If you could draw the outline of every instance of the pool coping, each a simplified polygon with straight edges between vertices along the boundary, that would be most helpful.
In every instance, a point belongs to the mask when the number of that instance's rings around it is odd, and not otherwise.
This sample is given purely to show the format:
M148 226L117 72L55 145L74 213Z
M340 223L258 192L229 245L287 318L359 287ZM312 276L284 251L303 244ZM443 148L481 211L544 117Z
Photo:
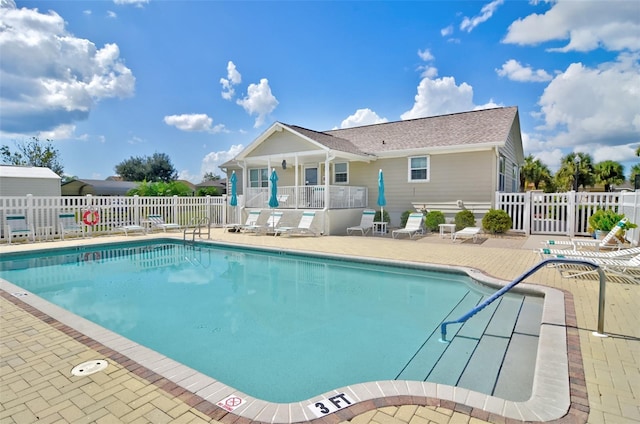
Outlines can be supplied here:
M510 401L462 388L428 382L395 380L362 383L337 389L300 402L279 404L256 399L220 382L59 307L0 278L0 295L68 335L165 391L182 399L188 404L214 419L224 422L240 422L257 421L273 423L316 422L336 422L349 419L369 410L386 406L415 405L441 406L485 420L498 419L509 421L539 421L546 422L568 418L580 422L586 421L589 409L572 294L557 289L524 283L518 285L519 292L539 293L545 296L531 398L523 402ZM236 248L241 247L248 249L371 263L395 265L420 269L464 273L476 280L494 287L500 287L509 282L492 277L472 268L339 255L225 243L212 241L203 243ZM319 417L308 406L343 394L354 403L348 406L342 398L341 408ZM217 406L231 395L244 402L232 411ZM112 246L119 243L109 242L105 245ZM176 239L165 239L175 244Z

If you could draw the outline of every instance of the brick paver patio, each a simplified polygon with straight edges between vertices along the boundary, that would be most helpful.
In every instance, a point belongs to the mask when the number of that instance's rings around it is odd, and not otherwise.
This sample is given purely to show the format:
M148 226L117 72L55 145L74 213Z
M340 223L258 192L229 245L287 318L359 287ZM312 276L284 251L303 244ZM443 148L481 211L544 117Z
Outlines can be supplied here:
M56 422L151 423L248 422L244 418L211 410L210 404L158 376L127 361L111 361L107 370L85 377L72 377L69 371L77 364L92 359L122 356L45 315L6 292L1 292L0 349L0 423ZM569 355L581 359L583 366L570 369L572 392L572 413L559 422L619 423L637 423L640 419L640 285L613 281L607 284L605 332L609 334L608 338L593 337L597 319L598 284L596 280L562 279L554 269L543 269L526 281L558 288L572 295L576 318L568 317ZM494 277L512 280L539 261L532 248L540 246L534 238L491 238L478 245L455 242L430 235L418 240L397 240L369 237L276 237L236 234L213 230L212 239L254 245L472 267ZM459 423L512 422L501 417L488 415L457 404L427 400L395 399L395 405L373 403L355 408L349 413L328 415L318 422L389 423ZM0 253L49 247L72 246L125 239L121 237L103 238L0 246ZM157 237L162 235L128 237Z

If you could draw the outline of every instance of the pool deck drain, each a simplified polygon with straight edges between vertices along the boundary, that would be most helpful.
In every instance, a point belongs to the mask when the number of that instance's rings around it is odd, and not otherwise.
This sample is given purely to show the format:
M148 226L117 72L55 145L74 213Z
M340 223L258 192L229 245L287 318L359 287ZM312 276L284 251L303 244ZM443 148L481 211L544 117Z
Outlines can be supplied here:
M10 422L25 422L14 418L26 416L27 411L50 412L50 416L58 412L52 412L56 408L48 403L46 399L53 400L49 395L43 397L41 384L45 381L49 381L45 375L35 378L35 374L28 378L20 377L29 373L44 374L43 367L36 365L41 358L56 355L50 352L63 350L60 346L56 347L53 341L62 337L58 336L51 338L37 336L39 332L22 337L22 333L33 333L36 326L42 329L42 333L56 332L60 329L85 345L87 349L72 348L71 350L83 351L84 357L78 359L86 360L98 353L111 359L110 355L119 359L109 373L97 373L90 377L93 389L89 389L87 394L95 398L95 386L109 386L110 382L98 376L111 376L115 374L120 378L137 380L135 395L130 402L119 401L122 411L114 407L110 416L117 416L120 422L134 422L132 418L136 413L152 415L146 416L147 421L160 422L164 420L149 418L155 414L182 420L188 417L191 422L204 422L217 419L223 422L247 422L235 415L211 408L211 403L205 400L199 401L183 389L166 382L131 361L115 350L108 355L103 352L105 348L81 333L67 328L44 314L35 307L30 313L38 317L42 325L21 321L27 327L21 332L6 332L10 328L4 321L2 327L3 371L1 379L3 403L0 419L8 418ZM590 410L589 422L609 422L634 422L638 412L637 401L634 397L638 389L637 384L631 376L627 379L630 390L623 394L617 396L617 410L611 407L611 402L606 402L607 407L597 395L591 403L587 399L587 390L585 384L586 377L582 372L582 361L579 345L581 339L591 356L597 351L598 344L610 342L616 345L617 351L622 351L624 361L614 359L610 366L619 385L619 376L626 374L616 372L616 364L623 364L629 375L635 375L633 363L638 360L637 349L637 337L633 333L629 319L637 315L637 295L637 287L613 287L608 293L616 304L615 311L610 314L605 329L627 335L629 337L612 337L595 341L590 338L590 331L594 325L592 289L586 290L582 284L579 289L575 289L575 279L572 285L556 277L554 273L548 272L542 280L560 288L573 289L580 295L576 304L580 306L578 318L582 321L579 331L576 321L576 315L568 308L567 313L567 339L569 363L569 374L571 390L571 405L570 414L560 421L565 422L585 422L590 403L597 407ZM391 417L399 422L409 422L401 418L408 414L415 418L421 417L424 419L432 413L456 421L466 415L468 423L471 416L475 423L479 419L495 422L510 422L499 415L466 406L468 399L457 401L456 394L461 395L464 391L452 388L448 389L443 387L441 391L444 396L447 390L453 390L453 400L438 399L438 390L431 396L418 397L403 395L397 390L397 395L371 399L322 418L320 422L337 422L354 418L354 422L373 422L381 420L385 416ZM484 247L476 247L456 246L451 250L448 245L441 248L431 246L430 251L447 253L447 258L442 259L443 255L423 254L421 260L432 262L463 264L469 266L474 266L494 275L504 278L513 278L509 275L504 275L505 269L511 267L516 274L536 262L537 258L525 251L512 252L501 248L500 267L490 265L497 252L495 248L483 253ZM305 241L307 249L318 250L314 244L322 244L331 241L331 247L326 250L335 252L341 241L348 242L341 249L348 254L370 254L372 239L355 240L332 237L321 240L315 239L311 245ZM83 402L77 398L77 392L73 396L69 395L64 403L68 407L57 405L65 410L69 422L69 409L88 417L94 410L89 407L79 407ZM15 311L11 308L6 308L5 303L22 304L17 313L25 308L30 309L24 302L30 297L18 299L5 292L2 297L10 302L3 303L3 321L6 317L5 310L9 309L10 315ZM375 249L380 256L389 255L389 250L398 251L397 246L403 241L396 241L389 243L383 239L375 240L383 249ZM273 418L278 411L262 410L256 418ZM423 249L429 246L422 241L413 241L411 246L405 241L406 249L416 249L416 244ZM592 378L590 383L603 393L600 387L606 386L607 382ZM262 237L239 237L257 242L273 242ZM56 383L52 390L62 391L65 385L50 376ZM158 401L151 405L146 399L151 392ZM33 343L40 348L32 346L24 351L19 348L28 343ZM29 356L28 352L35 352L41 349L48 354L33 355ZM631 344L630 354L625 354L623 349L626 344ZM158 407L161 398L169 401L166 406ZM305 248L305 246L292 247L296 242L286 242L289 248ZM113 397L114 392L107 390L111 393L104 395L103 400ZM6 355L7 350L11 353L17 350L21 355ZM436 408L436 404L446 408L451 412ZM593 362L589 357L586 361L591 368ZM506 257L512 258L505 267ZM32 363L37 368L29 372ZM403 250L403 259L412 260L405 255ZM131 408L130 414L121 414ZM30 247L42 247L40 243ZM25 398L25 392L33 393ZM143 411L141 404L148 407ZM592 374L592 368L586 370ZM519 261L519 266L512 266ZM583 296L584 291L590 296ZM44 398L43 402L35 401ZM608 352L608 356L616 354ZM222 234L215 235L224 238ZM78 239L74 244L80 244ZM11 320L12 325L18 325ZM46 403L49 409L43 407ZM183 411L178 416L178 410ZM75 406L75 410L68 403ZM46 243L50 245L59 243ZM80 361L74 360L76 364ZM5 251L4 246L0 246Z

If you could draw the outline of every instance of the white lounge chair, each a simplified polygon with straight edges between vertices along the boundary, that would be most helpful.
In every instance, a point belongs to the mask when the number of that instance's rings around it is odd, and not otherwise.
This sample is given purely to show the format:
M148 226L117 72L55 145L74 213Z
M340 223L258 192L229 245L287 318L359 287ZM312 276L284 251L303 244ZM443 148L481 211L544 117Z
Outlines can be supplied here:
M640 283L640 253L630 258L618 259L590 257L572 256L573 259L581 259L592 262L601 267L604 272L627 278L635 282ZM558 263L557 268L563 277L568 278L573 278L597 272L593 269L585 270L579 266L565 266Z
M572 248L574 250L578 250L579 247L590 247L599 250L600 248L619 249L623 246L616 236L622 227L623 228L628 220L627 218L622 218L616 225L615 227L610 230L604 238L600 239L578 238L573 238L570 240L547 240L543 242L549 249L558 246L564 246Z
M298 227L276 227L274 230L274 236L280 235L305 234L310 234L316 236L315 232L311 230L311 226L315 217L315 211L304 211L297 226Z
M132 225L126 225L118 227L117 228L117 229L124 231L125 235L128 236L129 232L134 232L138 231L141 232L146 235L146 229L142 226L134 224L130 224Z
M147 217L148 222L150 223L152 228L160 228L165 232L172 229L181 229L180 225L176 223L166 223L164 219L161 215L157 214L149 214Z
M66 234L80 234L84 239L86 227L83 225L77 222L75 213L71 212L63 212L58 215L58 223L60 235L62 240L64 240Z
M244 231L249 232L253 232L257 234L264 232L264 233L268 233L274 231L283 215L283 212L276 211L274 212L269 212L269 215L265 224L257 224L243 228Z
M392 233L392 237L395 238L402 234L408 234L411 239L418 233L423 234L423 225L422 225L424 217L423 213L411 213L408 218L405 227L401 229L393 230Z
M347 235L351 235L354 232L359 231L364 237L368 232L372 230L375 216L375 210L364 210L362 215L360 224L357 226L349 227L346 229Z
M467 239L472 238L474 243L477 241L477 238L480 232L481 232L481 228L477 227L467 227L455 232L453 236L454 241L458 239L459 238Z
M225 224L223 227L223 231L228 231L232 230L237 231L242 231L243 228L253 226L257 224L258 219L260 215L260 211L254 210L256 211L249 211L247 218L244 224L233 223L229 224Z
M25 215L17 214L7 214L5 218L6 222L5 229L6 227L6 233L5 235L8 239L9 244L11 244L13 237L26 237L27 239L31 238L31 241L35 241L35 234L34 230L32 226L27 224L26 217Z
M543 259L550 258L573 258L577 257L586 258L620 259L622 259L640 254L640 247L632 247L618 250L604 252L600 251L579 251L568 249L557 249L539 248L537 251Z

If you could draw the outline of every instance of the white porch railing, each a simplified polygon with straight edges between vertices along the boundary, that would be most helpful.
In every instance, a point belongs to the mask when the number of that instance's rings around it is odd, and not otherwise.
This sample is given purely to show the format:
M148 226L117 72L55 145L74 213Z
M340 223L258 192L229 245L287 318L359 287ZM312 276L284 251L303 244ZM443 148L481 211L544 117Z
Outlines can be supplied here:
M160 214L167 223L177 223L182 226L192 225L197 219L206 217L212 226L221 225L226 222L227 208L226 197L171 197L81 196L28 196L0 197L0 221L2 225L0 230L4 239L6 233L5 218L7 214L25 214L28 223L36 232L47 227L53 236L58 235L58 214L65 212L75 213L78 224L82 222L83 213L90 210L98 212L98 222L94 225L87 225L87 231L91 234L106 234L118 232L118 227L125 225L141 225L149 214Z
M325 209L325 186L315 185L317 186L286 186L278 187L278 195L279 209L296 209L300 208L319 209ZM363 208L368 206L368 192L366 187L348 186L337 186L333 185L329 187L329 203L327 209ZM252 208L267 208L270 195L269 188L265 187L257 188L246 188L246 198L245 207Z

